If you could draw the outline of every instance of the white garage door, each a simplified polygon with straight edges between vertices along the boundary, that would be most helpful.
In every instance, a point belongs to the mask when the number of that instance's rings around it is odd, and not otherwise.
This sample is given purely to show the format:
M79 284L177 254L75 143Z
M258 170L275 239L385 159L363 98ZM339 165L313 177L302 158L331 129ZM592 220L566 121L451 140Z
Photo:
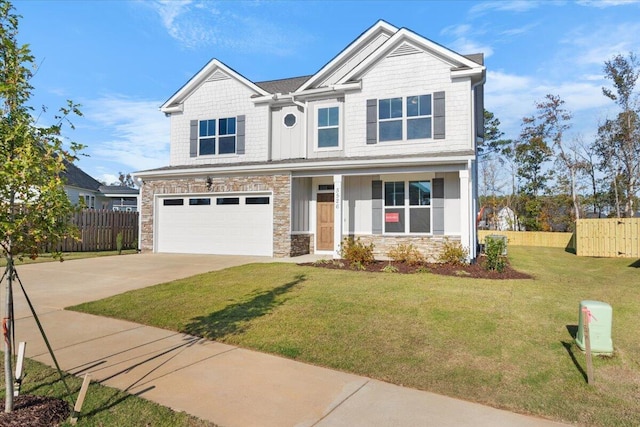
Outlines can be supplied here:
M225 194L223 195L196 195L163 197L157 199L156 220L156 252L244 255L256 255L273 256L273 214L271 194Z

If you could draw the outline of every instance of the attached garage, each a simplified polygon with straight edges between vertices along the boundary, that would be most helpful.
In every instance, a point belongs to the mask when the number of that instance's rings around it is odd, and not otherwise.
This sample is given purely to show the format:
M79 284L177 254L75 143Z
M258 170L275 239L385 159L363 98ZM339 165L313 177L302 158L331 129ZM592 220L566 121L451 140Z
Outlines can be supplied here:
M273 256L273 197L271 193L225 193L221 194L162 196L156 197L155 251L169 253L186 253Z

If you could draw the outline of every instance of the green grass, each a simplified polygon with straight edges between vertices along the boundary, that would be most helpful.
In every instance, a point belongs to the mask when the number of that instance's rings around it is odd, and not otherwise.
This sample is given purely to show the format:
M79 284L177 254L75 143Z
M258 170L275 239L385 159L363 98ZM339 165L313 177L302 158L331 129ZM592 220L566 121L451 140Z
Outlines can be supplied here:
M195 418L183 412L176 412L170 409L136 396L111 388L92 383L89 388L76 426L84 427L122 426L185 427L215 427L215 424ZM59 378L57 371L33 360L25 359L25 369L26 375L21 388L21 395L38 395L58 398L68 401L71 408L75 402L82 382L81 378L69 376L65 379L73 394L72 399L68 398L65 387ZM4 384L0 393L0 398L4 401ZM72 424L67 420L61 427L68 427ZM0 362L0 371L4 365Z
M100 251L96 252L77 252L63 253L62 256L64 261L87 258L93 258L97 257L118 255L118 251ZM57 259L54 259L51 254L45 253L47 254L41 254L37 259L31 259L27 257L15 260L15 265L20 265L47 262L61 262ZM135 254L138 250L132 249L130 250L123 250L121 255ZM0 260L0 267L6 266L6 258L2 257Z
M640 275L637 260L580 258L559 249L509 247L512 266L536 277L532 280L486 280L439 276L427 273L409 275L330 270L282 263L249 265L201 275L127 293L72 308L80 311L120 318L187 333L408 386L470 400L517 412L588 425L640 425L640 337L638 332ZM615 357L595 359L595 386L585 384L585 357L574 344L570 331L577 325L579 301L587 299L604 301L612 305Z

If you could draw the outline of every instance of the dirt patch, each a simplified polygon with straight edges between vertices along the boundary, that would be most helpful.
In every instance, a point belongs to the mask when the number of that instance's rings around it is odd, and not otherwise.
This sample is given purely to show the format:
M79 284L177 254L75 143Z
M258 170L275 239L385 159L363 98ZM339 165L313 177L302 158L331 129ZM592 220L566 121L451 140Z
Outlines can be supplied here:
M501 272L489 270L485 270L482 260L474 264L457 265L447 264L432 264L428 263L415 265L391 261L379 261L360 267L351 265L345 260L328 260L312 263L301 263L301 265L332 269L351 270L358 270L372 272L382 272L408 274L424 272L428 272L436 274L460 277L495 279L501 280L508 279L531 279L532 276L518 271L507 265L505 269Z
M0 405L0 427L55 427L66 421L70 414L70 408L68 403L63 400L49 397L26 395L22 395L15 398L14 403L14 411L8 414L4 412L4 399Z

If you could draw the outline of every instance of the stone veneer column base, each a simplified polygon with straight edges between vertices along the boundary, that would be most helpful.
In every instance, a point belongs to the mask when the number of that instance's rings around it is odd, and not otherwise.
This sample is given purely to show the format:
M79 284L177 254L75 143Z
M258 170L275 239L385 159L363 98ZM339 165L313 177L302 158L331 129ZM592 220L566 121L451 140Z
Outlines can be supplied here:
M389 250L400 244L413 244L425 257L428 262L436 262L442 252L445 240L448 238L451 242L460 241L460 236L397 236L375 235L355 235L354 238L360 238L361 242L367 245L373 243L374 247L374 256L377 258L386 258Z
M314 234L291 234L291 251L290 256L292 257L315 253L314 252Z

